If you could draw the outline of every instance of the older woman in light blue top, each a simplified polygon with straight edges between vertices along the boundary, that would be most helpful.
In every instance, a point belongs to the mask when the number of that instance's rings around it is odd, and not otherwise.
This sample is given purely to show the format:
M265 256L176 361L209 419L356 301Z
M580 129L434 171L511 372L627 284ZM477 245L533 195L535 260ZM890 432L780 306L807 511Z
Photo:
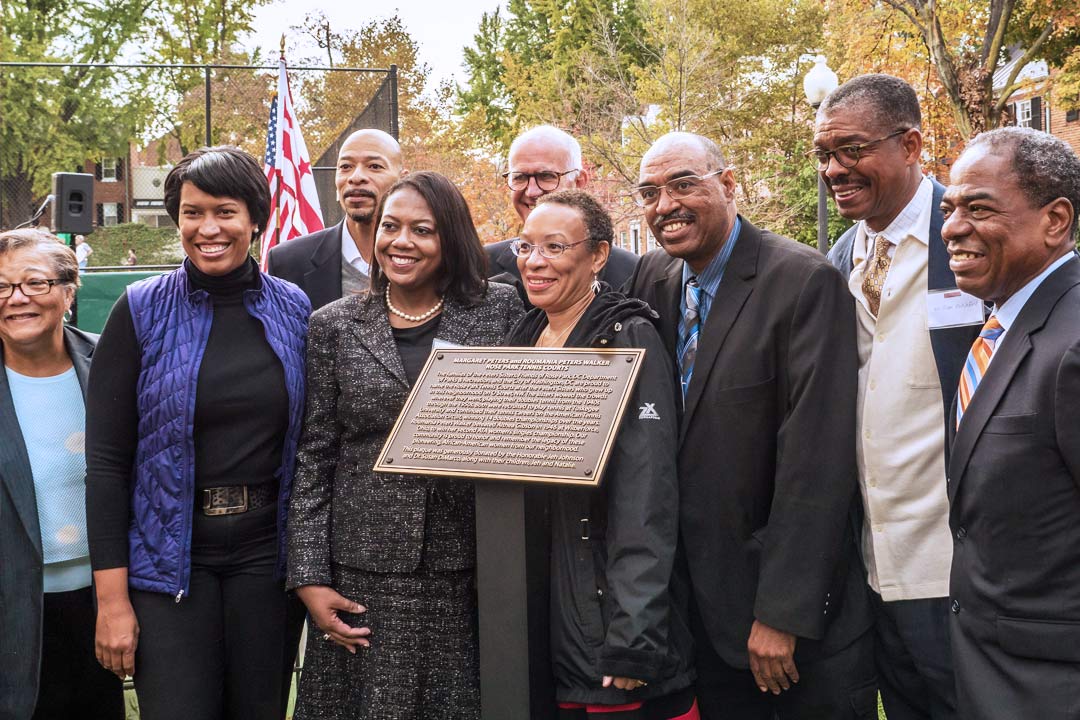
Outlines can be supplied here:
M122 689L119 679L99 667L94 656L94 617L85 518L84 387L96 338L63 324L79 282L77 259L73 251L48 232L27 229L0 233L0 350L5 371L0 374L0 720L16 720L77 717L117 720L124 717Z

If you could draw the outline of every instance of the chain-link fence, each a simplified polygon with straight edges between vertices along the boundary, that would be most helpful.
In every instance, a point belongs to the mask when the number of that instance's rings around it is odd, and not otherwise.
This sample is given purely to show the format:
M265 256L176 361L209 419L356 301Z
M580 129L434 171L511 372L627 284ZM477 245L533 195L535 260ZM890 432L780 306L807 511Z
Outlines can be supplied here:
M277 66L223 65L106 65L2 62L0 66L0 229L12 228L30 220L50 192L52 172L83 172L95 175L91 266L166 264L180 261L181 251L163 201L163 182L171 166L188 152L203 145L233 143L260 158L264 156L271 98L277 84ZM357 128L379 128L397 137L397 70L393 65L389 69L297 67L288 70L294 106L311 158L326 224L341 220L334 185L335 160L342 139ZM47 213L40 224L49 225Z

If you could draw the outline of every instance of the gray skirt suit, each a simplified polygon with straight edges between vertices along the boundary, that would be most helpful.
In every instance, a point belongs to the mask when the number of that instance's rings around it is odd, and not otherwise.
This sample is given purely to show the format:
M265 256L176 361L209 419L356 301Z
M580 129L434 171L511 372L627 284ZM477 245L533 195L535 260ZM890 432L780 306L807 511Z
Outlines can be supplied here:
M326 584L368 609L361 616L340 615L346 623L371 627L370 645L354 654L322 638L322 632L310 625L296 719L371 720L480 717L475 590L475 547L473 485L466 481L372 472L374 462L406 399L409 386L381 295L364 294L341 299L315 312L310 320L308 362L308 400L288 525L289 545L288 588ZM524 310L514 289L493 282L482 302L470 308L447 297L436 334L438 340L465 346L498 346Z

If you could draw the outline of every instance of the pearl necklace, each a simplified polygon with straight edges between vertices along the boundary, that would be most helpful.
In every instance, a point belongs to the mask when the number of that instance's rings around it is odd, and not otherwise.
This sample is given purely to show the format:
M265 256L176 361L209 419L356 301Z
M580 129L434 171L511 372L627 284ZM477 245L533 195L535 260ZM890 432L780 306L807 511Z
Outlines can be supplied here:
M390 286L387 284L385 295L387 306L390 312L406 320L413 322L420 322L425 320L433 315L441 309L443 305L443 300L441 297L436 304L424 313L419 315L413 315L405 313L394 306L391 301L390 294Z

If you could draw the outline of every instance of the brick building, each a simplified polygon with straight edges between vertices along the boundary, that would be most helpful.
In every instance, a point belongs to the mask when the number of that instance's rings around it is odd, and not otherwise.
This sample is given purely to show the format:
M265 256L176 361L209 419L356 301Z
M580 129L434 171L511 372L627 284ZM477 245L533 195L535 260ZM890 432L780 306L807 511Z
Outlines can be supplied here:
M1018 75L1017 80L1025 82L1025 86L1011 97L1008 107L1010 124L1042 130L1062 139L1080 155L1080 105L1071 107L1055 101L1051 79L1055 71L1050 70L1045 62L1040 61L1029 63ZM1015 59L998 70L994 77L994 89L999 91L1003 89L1005 82L1015 65Z
M93 221L95 227L111 226L130 221L131 198L130 161L125 157L103 157L94 159L88 159L78 171L94 175L94 196L95 210Z

